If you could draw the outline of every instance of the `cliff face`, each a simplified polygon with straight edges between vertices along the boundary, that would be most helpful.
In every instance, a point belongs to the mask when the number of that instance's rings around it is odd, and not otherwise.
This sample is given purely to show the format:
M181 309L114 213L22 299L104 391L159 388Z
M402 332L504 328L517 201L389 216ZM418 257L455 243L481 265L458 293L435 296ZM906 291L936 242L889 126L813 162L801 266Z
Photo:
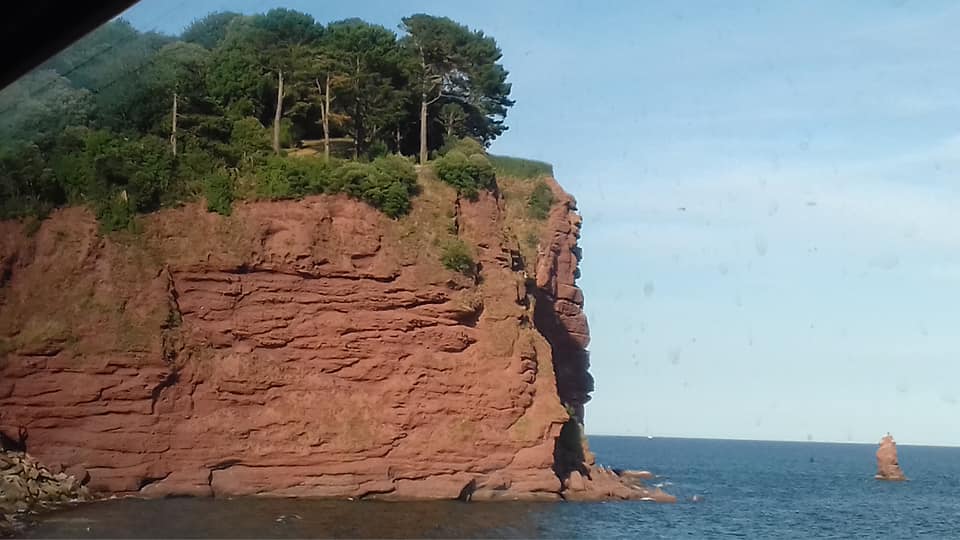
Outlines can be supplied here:
M477 202L459 201L446 187L432 183L419 198L413 214L396 223L360 203L336 196L238 205L230 218L207 213L195 205L146 216L139 233L103 239L89 213L77 208L58 212L32 234L18 223L0 223L0 426L6 445L24 448L49 466L88 477L93 491L146 495L246 495L414 498L558 498L570 467L557 467L558 442L569 418L563 401L580 417L593 382L586 370L588 333L576 277L579 219L572 199L553 183L557 201L541 234L535 277L526 275L520 251L504 220L504 199L484 193ZM454 234L474 248L477 277L455 275L439 266L438 245L443 234Z

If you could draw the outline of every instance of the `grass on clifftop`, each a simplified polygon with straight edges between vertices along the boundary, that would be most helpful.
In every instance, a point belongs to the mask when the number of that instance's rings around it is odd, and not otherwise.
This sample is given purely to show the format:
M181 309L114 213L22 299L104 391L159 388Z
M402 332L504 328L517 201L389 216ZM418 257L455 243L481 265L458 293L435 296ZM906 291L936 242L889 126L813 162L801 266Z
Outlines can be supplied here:
M495 171L498 177L502 176L526 179L538 178L548 176L553 176L553 166L549 163L509 156L493 155L492 154L487 157L493 165Z

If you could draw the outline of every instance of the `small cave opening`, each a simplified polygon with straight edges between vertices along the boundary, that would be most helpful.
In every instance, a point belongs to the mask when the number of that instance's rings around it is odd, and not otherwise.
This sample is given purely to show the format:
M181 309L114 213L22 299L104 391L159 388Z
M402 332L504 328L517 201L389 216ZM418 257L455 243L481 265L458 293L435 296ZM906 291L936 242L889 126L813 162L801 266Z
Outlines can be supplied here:
M573 471L579 471L585 478L589 476L583 442L583 427L572 414L570 419L564 424L555 442L553 471L564 484Z
M484 306L481 302L471 306L471 309L458 314L456 320L461 324L468 327L475 328L478 324L481 317L484 311Z
M139 486L138 490L141 491L151 485L162 481L171 475L169 473L163 476L151 477L145 477L141 478L139 482Z
M26 428L20 426L16 436L12 436L0 430L0 450L27 453L27 440L28 434Z

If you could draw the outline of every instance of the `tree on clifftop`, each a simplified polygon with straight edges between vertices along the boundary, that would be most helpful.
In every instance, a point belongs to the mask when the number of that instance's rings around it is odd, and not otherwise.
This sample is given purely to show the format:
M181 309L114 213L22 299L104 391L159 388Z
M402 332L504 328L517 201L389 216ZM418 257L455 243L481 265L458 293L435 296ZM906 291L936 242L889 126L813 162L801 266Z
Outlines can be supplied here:
M502 122L512 102L500 51L494 39L446 18L416 14L403 20L402 33L354 18L322 25L309 14L283 8L252 15L221 11L193 21L180 37L140 31L123 19L111 20L0 93L0 217L40 216L64 204L89 204L107 231L127 227L134 215L205 196L210 207L227 214L232 198L280 198L339 192L363 199L394 218L408 211L414 176L408 162L385 154L419 154L422 163L433 150L464 137L486 145L506 129ZM483 157L460 154L436 165L448 172L444 179L464 189L486 184L493 170ZM293 159L269 156L301 141L322 137L325 160L309 161L310 147ZM333 143L352 138L352 150ZM348 151L357 163L341 162Z
M384 27L367 23L358 19L350 19L329 24L319 57L338 67L338 93L343 99L341 105L350 120L347 126L354 140L354 158L364 154L370 137L392 132L404 112L403 106L406 100L405 79L400 63L401 55L394 33Z
M218 46L226 37L228 28L231 22L235 19L242 16L238 13L225 11L211 13L194 21L185 29L181 36L181 40L188 43L194 43L211 50Z
M514 102L508 98L512 86L506 82L508 73L499 62L502 54L494 39L444 17L417 14L403 19L402 27L408 34L403 40L403 46L414 60L410 63L411 77L420 100L419 124L420 128L420 162L425 163L428 157L428 120L431 104L458 103L466 114L466 129L469 134L488 144L507 128L502 124L507 110Z
M322 36L323 27L317 24L311 15L288 9L277 8L255 17L253 26L258 31L254 35L264 56L264 63L277 75L276 97L273 124L273 148L275 155L280 153L280 125L283 114L285 93L284 78L286 73L289 90L302 91L306 71L312 51Z

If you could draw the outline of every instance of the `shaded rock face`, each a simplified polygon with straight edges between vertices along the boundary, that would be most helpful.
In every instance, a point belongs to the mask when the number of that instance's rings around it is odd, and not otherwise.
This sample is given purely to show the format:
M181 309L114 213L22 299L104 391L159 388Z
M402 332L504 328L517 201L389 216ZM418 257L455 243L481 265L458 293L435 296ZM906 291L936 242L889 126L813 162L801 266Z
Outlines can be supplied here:
M100 238L93 219L82 209L60 210L31 237L16 223L0 223L0 432L47 463L89 480L93 491L144 495L260 495L379 498L558 499L573 467L585 474L577 493L611 491L608 475L594 467L588 452L562 475L555 468L557 441L570 418L563 404L569 405L579 423L593 382L587 371L588 330L577 279L579 220L573 199L552 182L559 197L546 226L534 284L516 266L517 251L503 230L501 201L489 194L457 204L456 233L476 250L477 278L453 275L439 266L437 255L408 244L410 225L391 221L362 204L339 197L238 205L230 219L208 214L195 205L151 215L137 237Z
M899 465L897 454L896 443L893 437L889 433L880 440L880 445L876 453L877 465L878 470L875 478L879 480L896 481L900 481L907 480Z
M582 424L584 420L584 406L589 400L595 383L589 372L589 329L586 316L583 311L584 295L575 282L579 275L579 262L581 254L578 244L581 222L574 198L562 190L555 182L550 182L556 200L548 218L547 234L540 246L536 270L536 285L537 307L535 315L537 327L551 344L560 400L571 408L576 419Z

